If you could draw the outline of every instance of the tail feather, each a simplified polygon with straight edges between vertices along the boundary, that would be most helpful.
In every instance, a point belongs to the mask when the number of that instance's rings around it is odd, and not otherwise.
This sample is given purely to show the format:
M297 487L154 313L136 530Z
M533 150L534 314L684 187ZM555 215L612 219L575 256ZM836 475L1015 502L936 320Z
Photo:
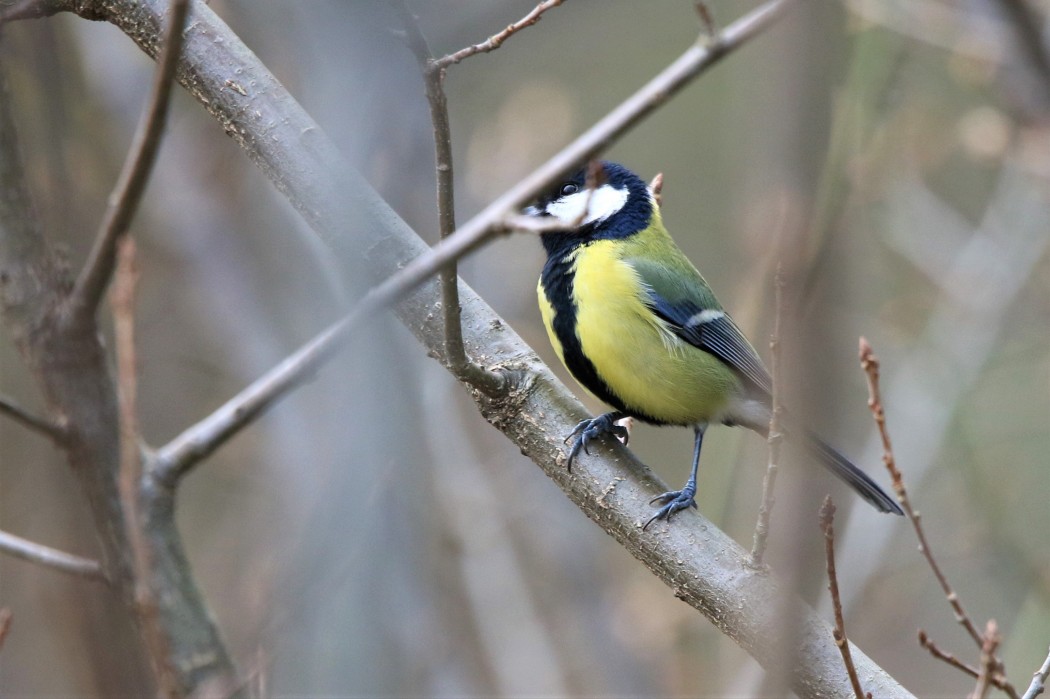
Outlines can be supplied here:
M809 434L808 445L813 453L819 457L822 463L829 471L849 485L864 499L881 512L899 515L904 514L897 502L856 465L839 452L815 436Z

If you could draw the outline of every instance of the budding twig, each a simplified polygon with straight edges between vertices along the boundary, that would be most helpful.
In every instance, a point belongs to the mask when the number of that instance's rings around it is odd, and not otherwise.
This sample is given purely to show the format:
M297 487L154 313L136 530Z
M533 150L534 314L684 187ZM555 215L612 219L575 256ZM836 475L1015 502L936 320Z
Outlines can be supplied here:
M848 639L846 635L844 621L835 565L834 550L834 529L833 524L835 507L829 494L825 498L820 511L820 524L825 540L825 550L828 587L831 596L835 620L835 626L833 630L833 637L842 657L848 676L857 699L865 699L865 695L863 690L853 662Z

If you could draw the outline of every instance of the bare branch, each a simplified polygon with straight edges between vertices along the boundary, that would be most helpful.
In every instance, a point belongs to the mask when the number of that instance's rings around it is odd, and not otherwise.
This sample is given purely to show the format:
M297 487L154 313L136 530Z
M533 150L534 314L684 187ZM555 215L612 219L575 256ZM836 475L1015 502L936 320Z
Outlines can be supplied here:
M123 237L118 240L116 268L111 297L114 327L120 425L120 461L119 484L136 583L134 593L135 605L134 612L138 615L152 663L155 667L160 697L178 697L178 673L172 664L174 660L160 617L155 586L151 574L154 558L146 533L147 523L140 510L140 484L142 480L142 456L137 401L137 365L135 341L135 299L139 274L136 258L136 245L133 238Z
M170 17L155 75L152 91L147 108L143 115L116 185L109 199L109 204L95 241L87 260L76 281L67 306L70 320L83 321L86 316L93 316L113 273L118 240L126 234L143 195L159 150L166 121L177 63L183 40L183 30L189 10L189 0L172 0Z
M1043 693L1047 679L1050 675L1050 653L1041 666L1034 674L1033 679L1029 687L1021 699L1033 699Z
M525 28L536 24L547 10L562 4L565 0L543 0L522 19L510 25L500 32L490 37L484 42L470 46L438 59L433 62L435 68L441 70L479 53L490 52L499 48L508 38Z
M436 191L439 230L442 240L455 232L454 178L451 133L446 97L443 86L446 68L437 66L424 34L403 0L395 0L394 5L401 17L409 47L415 55L423 77L432 124L435 149ZM506 383L498 373L488 371L471 360L467 355L463 342L458 270L453 262L440 271L446 361L455 376L483 390L489 395L495 395L506 388Z
M833 632L834 641L840 652L856 699L865 699L865 695L860 683L852 658L848 639L846 634L835 566L834 549L834 519L835 507L829 494L825 499L820 510L820 524L825 540L826 569L828 580L828 588L831 596L835 621Z
M897 469L880 394L879 383L879 362L867 340L863 336L860 340L860 363L867 376L869 395L868 404L877 425L883 445L883 461L891 476L893 487L901 504L913 526L919 543L919 550L925 557L953 610L957 621L965 628L978 647L983 647L985 641L964 609L958 596L951 586L936 560L930 547L921 523L921 514L912 508L903 480L901 472Z
M367 305L368 296L347 316L330 326L247 387L209 416L186 430L157 451L155 457L154 474L158 481L170 487L175 485L195 465L212 453L291 390L310 378L321 364L335 352L351 327L373 308Z
M970 694L970 699L985 699L991 686L991 678L998 664L996 657L996 652L1001 640L995 620L988 620L984 634L984 641L981 651L981 662L976 684L974 691Z
M920 629L918 633L918 639L921 646L930 652L932 656L954 667L976 679L979 674L979 670L961 660L951 653L943 650L937 646L924 630Z
M774 277L775 303L774 329L771 341L772 405L768 438L768 468L763 480L762 501L753 537L750 564L755 567L761 567L768 536L770 518L775 501L774 490L784 435L781 428L782 407L781 400L781 322L783 311L783 266L778 262Z
M30 429L50 438L57 443L61 443L65 438L65 431L62 426L50 420L35 415L20 406L13 399L0 394L0 413Z
M716 37L718 33L718 28L713 16L706 2L702 0L695 0L694 6L700 21L700 26L703 38L710 39Z
M0 531L0 552L65 573L90 579L107 582L99 562L60 551L28 540L6 532Z
M0 10L0 27L7 22L29 19L36 19L52 15L67 9L65 0L16 0Z

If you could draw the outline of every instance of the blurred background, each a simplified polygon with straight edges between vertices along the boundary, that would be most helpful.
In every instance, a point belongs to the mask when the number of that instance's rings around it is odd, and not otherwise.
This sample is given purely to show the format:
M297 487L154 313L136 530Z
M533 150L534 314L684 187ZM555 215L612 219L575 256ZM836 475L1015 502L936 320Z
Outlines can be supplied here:
M772 324L772 276L779 250L788 270L785 370L795 404L817 430L887 484L856 357L857 336L867 335L883 362L884 399L897 457L939 559L978 625L998 619L1009 677L1024 688L1050 642L1050 487L1045 476L1050 443L1050 72L994 0L827 0L808 4L703 77L607 153L647 178L664 172L664 221L765 357ZM375 324L320 375L193 472L181 494L178 518L198 579L235 656L259 696L782 696L751 659L583 516L511 443L481 419L462 388L392 319ZM142 422L148 441L158 446L213 409L332 320L375 280L343 277L324 246L196 103L179 90L159 163L134 227L142 270L138 320ZM623 100L694 41L699 27L690 1L573 0L491 53L450 68L447 82L461 222ZM380 0L212 0L210 6L244 39L396 210L429 242L436 238L431 130L416 64L396 36L397 22ZM114 26L63 16L6 27L1 41L39 219L76 269L86 255L149 88L153 64ZM973 681L918 648L917 628L974 665L979 655L953 618L905 523L859 506L821 471L783 468L768 557L827 618L815 502L832 491L839 505L839 566L850 638L918 696L962 696ZM15 617L0 658L2 696L143 696L152 691L129 622L105 588L0 556L0 601ZM88 557L98 556L87 509L61 453L36 435L0 419L0 529ZM749 548L767 459L761 438L719 428L706 441L698 502L703 514ZM524 235L498 241L460 265L463 278L550 363L557 364L539 321L534 287L543 258L539 242ZM533 0L430 0L410 3L437 54L480 41L531 10ZM630 446L675 487L687 474L692 432L637 426ZM0 337L0 391L40 410L41 399L8 337ZM759 3L709 2L722 26Z

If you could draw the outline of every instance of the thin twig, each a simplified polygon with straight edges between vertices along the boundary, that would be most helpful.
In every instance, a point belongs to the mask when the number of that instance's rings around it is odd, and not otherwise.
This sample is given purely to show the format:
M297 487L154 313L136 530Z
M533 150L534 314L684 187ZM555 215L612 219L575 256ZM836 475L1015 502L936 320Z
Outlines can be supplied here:
M921 522L921 514L912 508L903 480L901 472L897 469L880 394L879 383L879 364L871 346L865 338L861 337L859 342L860 350L860 363L867 376L869 395L868 404L877 425L883 445L883 461L891 476L893 487L902 506L912 524L919 543L919 550L926 559L952 608L956 619L967 631L979 648L984 646L984 639L981 635L964 609L958 596L951 586L936 560L926 538Z
M718 32L718 28L711 11L706 2L700 0L696 0L694 6L700 21L701 32L704 38L709 39L717 37Z
M484 42L464 48L434 61L434 67L441 70L479 53L490 52L499 48L509 37L525 28L536 24L547 10L562 4L565 0L545 0L540 3L522 19L510 25L500 32L490 37Z
M135 574L135 611L141 619L146 643L157 672L160 696L177 697L177 674L170 662L171 656L162 626L156 595L151 579L153 555L147 538L140 500L140 484L142 476L142 458L137 402L137 366L135 340L135 298L139 275L136 258L136 244L133 238L123 237L118 242L116 266L111 302L113 312L120 426L120 473L119 486Z
M1033 699L1043 693L1048 677L1050 677L1050 655L1049 653L1039 670L1034 673L1032 682L1021 699Z
M173 0L167 29L156 68L152 90L147 107L139 124L116 185L109 199L109 204L89 256L75 283L67 305L68 318L75 322L81 322L94 315L113 274L118 240L127 233L132 219L137 210L157 156L166 121L178 59L183 39L183 30L189 10L189 0Z
M28 540L6 532L0 531L0 552L65 573L90 579L106 582L100 562L70 554Z
M210 415L183 432L157 451L153 460L157 481L172 488L198 463L212 453L287 393L310 378L322 364L338 349L349 330L367 314L381 307L373 300L377 297L370 293L348 315L327 328L248 386Z
M455 231L454 178L450 123L444 86L445 68L435 61L428 43L416 19L409 11L403 0L395 0L395 8L401 16L408 45L418 61L422 73L432 124L435 149L436 197L440 238L445 239ZM481 389L488 395L497 395L507 384L501 375L487 370L474 362L467 356L463 340L458 286L459 282L457 266L453 262L441 270L440 274L446 359L455 376Z
M340 320L334 323L228 401L212 414L186 430L158 451L154 460L157 480L172 487L190 470L287 393L310 377L338 348L350 330L367 317L394 304L449 264L460 259L496 237L517 230L507 222L515 220L511 213L542 192L575 164L596 154L613 143L648 114L667 102L670 97L732 50L741 46L767 28L796 0L772 0L726 28L716 45L693 46L666 69L573 142L462 226L453 234L410 262L370 291Z
M833 637L840 652L855 695L857 699L865 699L865 695L860 683L852 658L848 639L846 634L835 566L834 549L834 519L835 507L830 496L827 495L820 510L820 526L824 535L826 564L829 591L831 596L835 620L835 626L833 630Z
M4 414L13 420L30 429L50 438L57 443L63 442L66 436L64 428L60 425L50 420L35 415L20 406L13 399L0 394L0 414Z
M13 616L12 612L7 608L0 608L0 650L3 646L10 629Z
M997 666L996 652L1001 639L994 619L988 621L984 634L984 642L982 646L980 668L974 691L970 694L970 699L985 699L991 686L991 679Z
M774 331L770 342L772 381L772 405L767 442L769 459L766 473L763 480L762 500L753 537L753 545L749 564L757 568L761 567L767 544L771 514L775 501L774 491L784 436L781 427L782 408L781 401L781 322L783 311L783 275L782 264L778 262L774 278L775 302Z
M979 669L963 661L953 654L938 647L924 630L920 629L918 633L918 639L921 646L930 652L932 656L976 679L980 673ZM1001 662L990 676L990 682L997 688L1003 691L1012 699L1019 699L1016 690L1004 675Z
M979 670L958 658L953 654L943 650L937 646L924 630L920 629L918 633L918 639L921 646L930 652L932 656L946 663L972 677L976 679L979 675Z

